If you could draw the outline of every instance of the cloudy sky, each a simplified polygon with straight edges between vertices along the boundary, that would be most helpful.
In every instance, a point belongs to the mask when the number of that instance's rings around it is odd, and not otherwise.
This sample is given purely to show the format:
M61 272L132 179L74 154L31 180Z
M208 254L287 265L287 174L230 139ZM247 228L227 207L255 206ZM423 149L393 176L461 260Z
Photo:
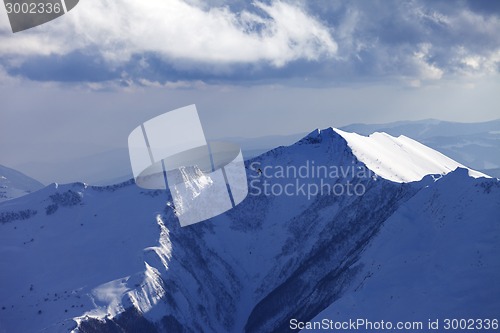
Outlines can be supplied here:
M30 30L12 34L4 7L0 11L0 163L9 166L25 166L32 161L56 161L60 158L72 158L125 146L128 134L140 123L164 112L193 103L197 105L208 138L239 136L248 137L305 132L318 127L340 126L355 122L369 123L432 118L466 122L492 120L500 117L500 1L348 1L320 0L316 1L132 0L82 0L71 12L55 20Z

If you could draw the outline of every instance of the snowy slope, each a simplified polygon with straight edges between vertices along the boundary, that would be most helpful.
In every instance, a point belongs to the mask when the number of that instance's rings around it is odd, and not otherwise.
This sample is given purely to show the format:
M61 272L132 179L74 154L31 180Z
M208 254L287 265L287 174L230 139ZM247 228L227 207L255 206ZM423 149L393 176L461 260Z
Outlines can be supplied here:
M427 120L399 122L382 124L354 124L339 128L347 132L354 132L363 135L368 135L375 132L384 132L394 136L404 135L428 146L461 163L492 176L499 177L498 168L500 168L500 128L500 119L479 123L463 123L443 121L432 119Z
M158 227L154 222L154 201L151 197L142 195L129 183L120 187L121 191L116 188L87 189L83 183L59 186L54 184L33 194L5 202L0 205L0 241L3 245L0 249L1 264L0 277L0 297L2 309L0 313L0 332L31 332L45 329L49 332L56 331L53 325L75 326L71 318L91 309L100 304L99 297L92 294L92 290L103 283L130 276L126 280L130 283L141 278L133 274L144 272L144 262L140 256L142 250L157 243ZM138 210L130 204L131 200L145 208ZM112 297L112 289L108 288L107 298ZM148 210L151 214L142 214ZM131 190L137 195L130 195Z
M13 169L0 165L0 202L14 198L19 197L43 188L44 185L37 181Z
M253 193L234 209L203 223L181 228L171 208L165 204L172 200L166 191L144 191L130 181L115 186L95 187L82 184L52 185L26 196L0 203L0 332L146 332L182 331L193 332L288 332L290 318L310 320L323 310L347 297L363 278L377 254L386 261L388 252L424 251L406 238L392 234L382 240L394 246L388 250L375 250L373 257L366 257L375 235L383 235L386 228L409 216L415 221L440 220L443 214L452 220L461 216L464 221L478 223L478 232L467 231L470 237L461 240L467 250L481 243L481 256L490 258L499 246L494 230L482 224L500 214L498 180L485 178L474 179L459 170L444 176L430 176L418 182L402 183L358 173L366 167L344 137L332 128L313 132L292 146L276 148L247 162L247 171L250 191L264 190L264 180L272 185L285 185L298 179L306 185L320 184L323 179L311 175L307 177L281 176L270 171L261 176L251 164L256 163L260 168L299 167L312 164L356 171L325 179L331 185L359 184L365 188L363 195L335 195L329 192L310 196L299 193L295 195ZM496 267L487 259L486 269L464 268L464 275L446 281L456 291L476 271L475 284L486 283L496 277ZM443 270L457 271L458 261L442 261ZM429 242L424 250L440 250L438 242ZM409 279L410 283L428 288L422 281ZM452 304L456 299L444 298L441 302ZM483 241L483 232L488 230L491 237ZM451 178L454 186L443 186ZM485 218L473 218L480 211ZM499 307L498 298L490 304ZM466 303L461 303L462 310L468 310Z
M365 164L370 169L383 178L397 182L408 182L421 180L425 176L431 174L446 174L458 168L465 168L465 166L430 148L412 139L402 135L396 138L386 133L381 133L377 132L368 136L364 136L354 133L349 133L335 128L335 131L345 139L356 157ZM489 177L486 175L474 170L469 170L469 175L473 177Z
M500 254L500 182L469 178L465 169L459 169L433 182L404 204L385 222L383 227L356 265L362 271L341 298L311 320L317 322L326 318L341 322L363 318L373 321L413 321L427 323L428 319L440 319L442 325L445 318L472 319L498 318L500 306L500 263L498 259ZM374 331L363 327L355 331L364 332ZM320 330L308 330L308 332L320 332Z

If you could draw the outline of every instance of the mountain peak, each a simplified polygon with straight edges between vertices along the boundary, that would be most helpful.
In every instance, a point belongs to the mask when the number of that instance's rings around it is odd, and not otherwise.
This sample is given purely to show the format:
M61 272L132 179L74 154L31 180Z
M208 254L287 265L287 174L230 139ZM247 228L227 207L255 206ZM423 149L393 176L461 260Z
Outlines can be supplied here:
M315 144L331 140L340 140L345 143L345 140L341 137L343 136L339 135L333 127L327 127L329 128L321 129L317 128L311 132L303 138L296 143L301 144Z
M458 168L464 168L469 170L469 175L476 178L489 176L474 170L470 169L446 156L410 138L403 135L396 137L390 135L384 132L376 132L366 136L335 129L338 134L346 140L354 155L370 169L383 178L396 182L406 182L419 181L425 176L431 174L446 174Z
M329 127L324 129L315 129L292 146L300 150L302 155L307 153L301 148L314 148L315 154L308 153L309 159L313 156L325 163L342 163L339 154L347 154L362 163L372 172L385 179L395 182L402 183L419 181L427 175L445 175L459 168L467 169L469 176L476 178L481 177L490 177L485 174L469 168L425 145L404 135L393 136L383 131L371 133L367 136L341 130L336 128Z

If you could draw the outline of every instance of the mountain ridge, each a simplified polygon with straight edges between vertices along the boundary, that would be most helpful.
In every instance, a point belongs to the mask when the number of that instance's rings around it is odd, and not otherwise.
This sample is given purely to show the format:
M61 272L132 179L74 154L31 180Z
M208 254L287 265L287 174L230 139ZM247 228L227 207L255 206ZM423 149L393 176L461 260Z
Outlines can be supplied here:
M365 189L363 195L320 193L310 197L299 193L291 196L267 194L263 191L267 181L271 186L291 184L298 177L282 177L272 172L279 166L302 167L312 160L318 166L333 166L357 169L367 167L354 154L343 137L332 129L312 133L290 146L276 148L246 162L250 190L261 189L259 194L251 194L235 208L210 220L181 229L172 209L165 204L172 200L167 192L138 189L132 180L112 186L100 187L77 183L63 185L53 184L35 193L0 204L0 256L5 259L0 263L0 286L0 300L0 332L28 332L48 330L52 332L99 332L118 329L127 332L161 332L168 328L189 331L224 332L274 332L291 331L287 325L289 318L311 320L322 310L350 295L352 286L365 271L357 266L377 234L386 227L386 221L420 192L429 200L433 198L429 191L447 178L465 186L464 193L480 184L491 189L482 198L497 212L498 179L470 178L464 168L442 175L429 175L418 181L398 183L377 176L354 173L326 180L333 186L362 185ZM308 185L322 184L317 176L298 179ZM256 165L261 167L268 175L259 175ZM28 211L30 215L13 214ZM31 322L22 318L37 318Z

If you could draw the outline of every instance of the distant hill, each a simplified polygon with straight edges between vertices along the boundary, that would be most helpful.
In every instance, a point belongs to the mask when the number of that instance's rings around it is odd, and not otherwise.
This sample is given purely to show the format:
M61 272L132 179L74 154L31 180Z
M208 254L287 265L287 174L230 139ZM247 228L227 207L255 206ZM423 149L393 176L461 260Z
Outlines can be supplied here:
M44 185L36 180L22 173L10 168L0 165L0 202L22 196L40 189L44 187Z

